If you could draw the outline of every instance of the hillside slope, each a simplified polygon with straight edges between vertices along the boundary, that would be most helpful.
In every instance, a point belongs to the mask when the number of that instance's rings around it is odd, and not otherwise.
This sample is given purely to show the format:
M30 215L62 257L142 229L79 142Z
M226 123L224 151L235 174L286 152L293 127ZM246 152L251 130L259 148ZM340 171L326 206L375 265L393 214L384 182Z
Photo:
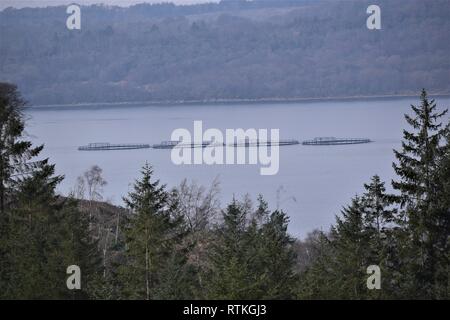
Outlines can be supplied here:
M82 7L82 30L68 30L65 26L66 15L64 6L42 9L8 9L0 12L0 81L10 81L18 84L26 99L33 104L53 104L95 102L214 100L221 99L269 99L409 94L426 87L432 93L450 93L450 1L378 1L381 8L382 29L373 31L366 28L368 2L359 0L341 1L229 1L224 3L188 6L162 5L140 5L129 8L105 7L98 6Z

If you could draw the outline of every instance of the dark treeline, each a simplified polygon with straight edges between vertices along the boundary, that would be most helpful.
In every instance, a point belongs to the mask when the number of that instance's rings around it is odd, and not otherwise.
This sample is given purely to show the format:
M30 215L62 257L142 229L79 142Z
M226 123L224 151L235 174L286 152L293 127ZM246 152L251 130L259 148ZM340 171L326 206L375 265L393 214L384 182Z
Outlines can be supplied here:
M405 298L449 299L450 217L450 136L448 124L441 124L445 112L439 113L434 101L423 91L418 105L406 117L408 128L404 133L402 148L396 151L394 194L387 194L383 181L376 175L365 186L366 192L354 198L336 218L336 222L329 232L314 231L301 241L290 236L287 230L289 220L287 214L281 210L272 211L261 196L254 205L247 197L234 200L222 209L217 200L217 183L206 189L184 181L177 187L169 190L155 178L151 165L145 165L133 189L124 199L126 207L120 208L101 202L101 187L106 183L101 176L101 168L94 167L83 175L73 193L67 197L57 195L55 189L63 177L54 174L54 165L38 157L43 146L32 146L24 134L23 103L15 85L0 83L0 299L72 299L76 298L105 299L387 299ZM66 286L66 268L70 265L80 266L82 273L81 290L69 290ZM377 265L381 271L381 289L368 290L367 285L367 267Z
M240 1L230 0L215 4L203 4L187 6L142 4L128 8L93 6L81 8L81 30L67 30L65 6L45 8L7 9L0 12L0 81L18 83L26 100L35 105L92 102L219 100L224 99L274 99L379 95L416 94L421 89L420 84L425 82L430 93L450 93L448 53L450 49L448 38L450 2L446 0L376 1L381 8L381 30L366 29L367 7L373 2L358 0L345 1L333 0L280 0Z

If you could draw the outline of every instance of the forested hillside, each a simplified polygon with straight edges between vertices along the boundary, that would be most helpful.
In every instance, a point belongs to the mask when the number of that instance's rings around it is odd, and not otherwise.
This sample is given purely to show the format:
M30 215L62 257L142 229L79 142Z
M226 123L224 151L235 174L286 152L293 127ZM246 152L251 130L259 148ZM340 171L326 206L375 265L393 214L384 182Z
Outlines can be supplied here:
M0 12L0 80L16 83L20 86L25 98L33 104L50 104L92 102L213 100L224 99L283 99L292 98L411 94L426 86L430 93L450 93L450 62L449 58L450 1L378 1L381 11L382 30L370 30L366 28L367 8L370 3L366 1L299 1L225 1L221 3L186 6L144 4L126 8L94 6L82 7L81 30L67 30L66 25L66 7L23 9L6 9Z

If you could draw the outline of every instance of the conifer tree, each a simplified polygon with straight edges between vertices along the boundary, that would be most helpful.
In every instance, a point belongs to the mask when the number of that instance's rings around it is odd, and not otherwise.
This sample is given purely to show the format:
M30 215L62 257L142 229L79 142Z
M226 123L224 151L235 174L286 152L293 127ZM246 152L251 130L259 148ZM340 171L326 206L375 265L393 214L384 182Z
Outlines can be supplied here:
M10 228L10 206L12 203L12 199L16 194L14 188L15 176L18 172L20 164L24 164L34 156L39 153L42 147L32 148L30 142L23 139L24 125L22 112L25 102L20 95L15 85L8 83L0 83L0 287L6 286L9 280L10 272L14 268L7 260L9 251L13 250L9 241L8 236Z
M99 262L95 243L91 239L87 230L87 218L80 213L74 200L64 199L55 194L55 188L62 178L54 175L54 165L45 165L17 182L16 194L13 205L10 209L5 232L7 248L5 256L5 261L9 266L5 281L6 287L4 293L6 297L20 299L62 299L85 298L89 297L88 284L98 270ZM81 290L69 291L66 285L66 268L71 265L78 265L82 271L82 285Z
M398 288L395 285L395 280L397 273L399 264L398 259L398 243L396 237L396 226L398 222L397 209L392 206L392 195L386 194L385 183L381 181L379 175L372 176L370 184L364 184L366 191L361 198L364 223L364 231L366 234L366 267L370 265L378 265L383 275L382 280L383 290L375 290L368 292L370 298L386 298L391 297L396 294Z
M239 204L235 199L223 212L223 222L216 231L216 237L211 248L209 259L210 267L207 298L212 299L249 299L252 285L249 280L248 275L248 258L246 254L245 237L247 213Z
M439 231L440 237L437 238L434 246L436 261L436 267L434 277L434 281L432 286L433 298L442 299L450 299L450 130L447 132L445 150L439 162L439 171L437 184L441 186L441 187L438 191L438 201L432 204L432 216L437 218L437 226L434 230Z
M392 257L390 248L392 238L390 230L394 218L395 210L390 208L390 197L385 192L384 184L378 176L374 176L369 184L365 184L366 192L361 196L353 197L351 204L343 209L340 216L336 216L336 223L332 228L329 236L321 234L318 240L320 250L314 262L301 277L300 286L300 297L311 298L320 298L359 299L388 297L389 290L381 291L369 291L366 286L367 275L366 270L369 265L378 265L388 280L390 278L384 273L390 264Z
M33 147L31 142L25 140L24 133L25 124L22 113L23 102L15 86L2 83L0 87L0 126L1 130L0 147L1 202L0 219L0 296L4 298L27 299L43 298L48 299L79 298L88 297L87 284L91 275L95 272L96 260L95 244L92 243L85 227L83 218L73 201L66 200L56 195L55 189L64 177L55 175L54 165L49 165L47 159L36 161L35 157L39 155L43 146ZM69 265L78 265L83 271L82 289L78 291L69 291L66 285L66 270Z
M31 142L24 139L24 131L25 125L22 114L25 103L15 85L7 83L0 83L0 178L0 214L3 218L8 205L12 200L13 195L12 188L16 175L29 170L30 163L28 163L31 159L39 154L44 146L33 147Z
M412 127L412 131L403 130L402 151L393 150L398 161L392 165L399 179L392 182L393 187L400 193L397 199L401 206L402 227L404 247L408 251L400 253L404 267L403 273L405 277L402 281L405 289L405 295L416 298L434 298L434 288L437 284L436 273L442 257L446 255L447 244L449 234L448 225L449 216L447 208L442 208L443 202L442 194L443 186L441 162L445 154L446 146L444 139L448 133L449 127L442 125L441 120L448 110L438 112L435 101L428 98L426 91L422 89L420 106L412 105L413 115L405 115L406 122Z
M264 267L261 279L261 289L262 294L261 299L292 299L294 296L294 290L297 279L294 269L296 262L296 255L293 247L294 239L289 235L287 230L289 219L283 211L277 210L269 215L267 222L262 225L259 234L257 247L261 248L261 253L258 257L256 264Z
M366 271L368 266L373 265L379 266L383 273L385 279L385 283L390 284L389 268L395 259L395 253L392 249L392 224L395 219L395 209L390 208L390 196L385 193L385 187L376 174L372 179L370 184L364 184L366 191L362 196L353 197L351 204L343 209L340 216L336 217L336 223L332 228L329 237L322 233L318 240L319 253L315 261L301 278L300 287L300 297L313 298L359 299L388 297L391 291L386 288L382 291L369 291L366 286L367 275Z
M336 273L334 259L334 252L331 243L330 237L322 231L318 231L313 236L313 242L309 253L313 258L311 265L308 266L305 271L301 273L299 277L297 297L300 299L336 299L337 295L336 293L339 289L336 285Z
M369 241L368 235L365 231L363 203L360 197L357 196L352 199L352 203L341 211L341 217L336 217L336 223L331 232L332 244L334 255L334 262L336 265L334 269L336 280L335 288L339 291L336 292L337 298L344 299L358 299L363 297L367 289L365 286L365 277L367 265L367 245Z
M125 265L121 267L120 273L123 287L123 297L133 299L144 299L177 298L177 296L167 296L168 286L167 280L179 283L174 272L171 278L164 273L171 270L168 266L168 262L177 262L179 268L184 268L186 259L182 258L174 259L174 255L180 243L184 233L184 222L182 216L172 214L177 211L169 206L169 196L164 185L160 185L159 180L153 181L153 168L147 164L142 168L142 179L135 182L134 189L124 200L132 213L130 225L126 231L126 260ZM174 287L172 292L179 292ZM177 254L183 254L180 250ZM179 275L184 274L180 270Z
M296 279L294 268L296 263L293 247L293 240L287 232L288 220L286 214L278 210L271 213L268 209L267 203L259 196L257 209L251 216L249 203L240 203L234 199L223 213L223 221L216 231L216 237L214 243L211 247L209 263L210 269L209 297L216 299L286 299L293 298Z

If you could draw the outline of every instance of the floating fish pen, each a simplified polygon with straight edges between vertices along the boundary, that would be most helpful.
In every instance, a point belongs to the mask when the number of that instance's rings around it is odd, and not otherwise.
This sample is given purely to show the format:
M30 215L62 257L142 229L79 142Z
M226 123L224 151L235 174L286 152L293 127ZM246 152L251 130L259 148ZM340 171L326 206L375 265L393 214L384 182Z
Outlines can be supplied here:
M280 146L297 145L301 142L297 141L299 140L289 139L274 141L253 140L249 140L247 139L243 141L238 141L229 145L229 146L240 147L248 147L269 146Z
M185 148L195 148L218 147L223 147L227 146L234 147L248 147L271 146L282 146L297 145L301 143L298 140L291 139L263 141L258 139L256 140L245 139L247 140L236 141L228 144L209 141L186 143L181 142L183 141L164 141L159 144L155 144L151 146L148 144L121 144L99 143L91 143L85 146L80 146L77 150L84 151L93 151L116 150L142 149L149 148L162 149ZM324 137L319 137L311 140L306 140L302 142L303 145L335 145L358 144L373 142L369 139L363 138L346 138Z
M324 137L318 137L311 140L306 140L301 143L304 145L339 145L356 144L360 144L373 142L369 139L365 138L346 138Z
M163 149L184 148L204 148L209 147L224 146L224 144L222 143L212 143L211 141L197 142L189 143L185 143L178 141L164 141L159 144L154 144L152 147L156 149Z
M150 144L121 144L99 143L91 143L87 145L78 147L78 150L83 151L94 151L115 150L124 150L137 149L141 149L150 148Z
M214 143L211 141L207 141L196 143L197 142L189 143L183 143L179 141L164 141L159 144L154 144L152 147L156 149L161 149L184 148L195 148L218 147L222 147L226 146L235 147L247 147L270 146L281 146L301 144L298 140L292 140L294 139L287 140L271 141L251 140L247 139L247 140L238 141L233 143L227 144L218 142Z

